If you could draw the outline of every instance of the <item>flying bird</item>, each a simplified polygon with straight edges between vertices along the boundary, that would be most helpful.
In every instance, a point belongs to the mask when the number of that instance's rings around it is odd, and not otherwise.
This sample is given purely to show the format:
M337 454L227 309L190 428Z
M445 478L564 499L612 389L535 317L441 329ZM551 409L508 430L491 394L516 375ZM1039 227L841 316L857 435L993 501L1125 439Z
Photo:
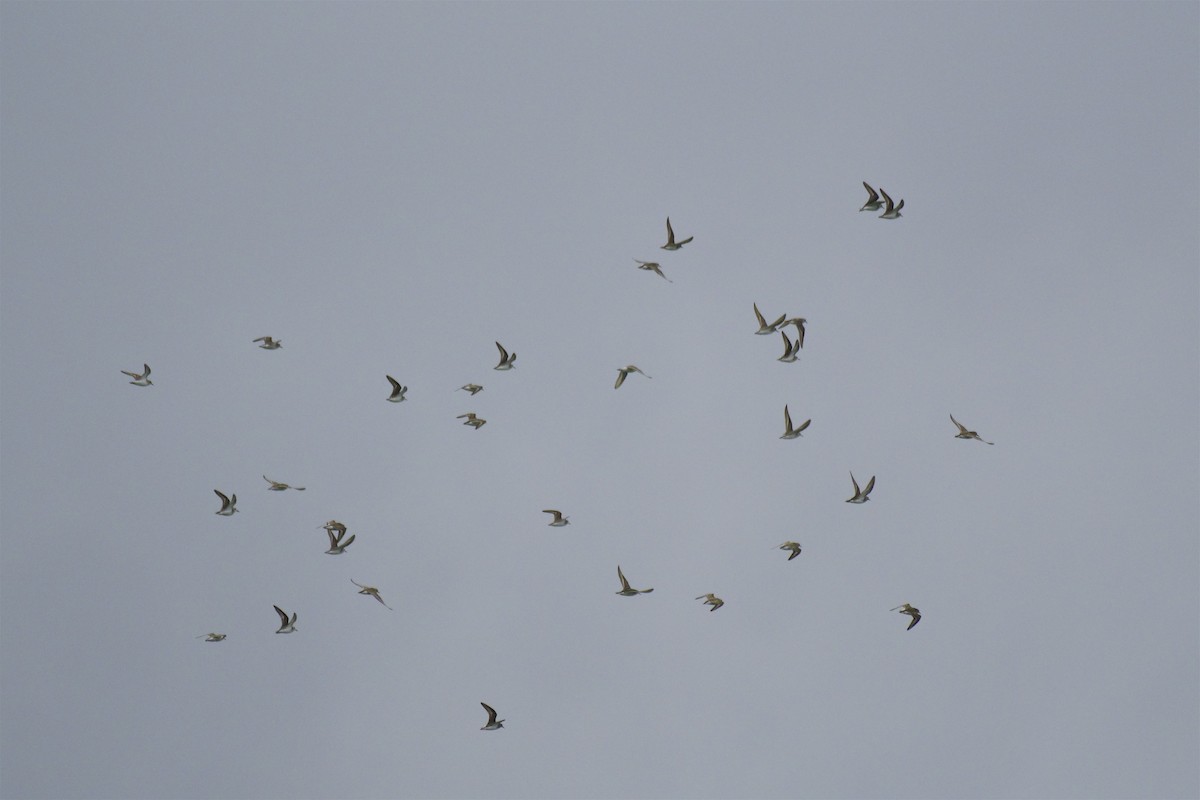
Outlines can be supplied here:
M614 389L619 389L622 385L628 375L634 372L641 374L646 377L651 378L647 374L637 367L633 365L629 365L618 369L619 374L614 385Z
M387 399L388 402L399 403L406 400L405 395L409 387L403 386L390 375L385 375L392 387L391 393Z
M505 720L498 720L496 711L489 705L481 702L482 707L488 712L488 720L486 725L480 729L490 731L502 728Z
M863 181L863 185L869 194L869 196L865 204L860 208L860 212L865 211L871 211L878 210L882 205L879 196L876 192L870 185Z
M477 430L486 423L486 420L479 418L474 412L468 412L467 414L459 415L455 418L460 419L467 419L462 425L468 425Z
M757 335L769 335L775 333L787 317L786 313L782 314L779 318L772 323L768 324L754 302L754 312L760 328L754 333Z
M543 513L553 514L553 520L547 524L551 527L562 527L569 524L569 518L564 516L560 511L552 509L547 509L542 511Z
M797 347L802 348L804 346L806 318L795 317L790 319L785 319L780 325L781 328L789 324L794 325L797 331Z
M665 280L669 282L673 282L665 276L659 263L642 261L637 259L634 259L638 265L638 269L647 271L651 271L657 274Z
M497 341L495 344L499 351L500 357L499 364L492 369L503 371L513 369L516 356L516 352L510 355L506 349Z
M955 438L966 439L976 439L989 445L993 445L995 443L983 439L977 432L969 430L954 418L951 413L950 417L952 421L957 427L959 429L959 433L955 435Z
M860 489L851 471L851 477L855 493L853 497L844 501L848 503L861 504L869 500L868 496L874 487L875 481L875 475L870 479L864 490Z
M886 202L885 211L879 218L884 219L895 219L901 216L900 210L904 207L904 199L900 200L899 204L894 204L892 200L882 188L879 190Z
M390 610L394 610L383 600L378 589L374 587L359 584L351 579L352 583L360 588L359 594L371 596Z
M343 525L340 530L333 528L326 529L330 542L330 549L324 552L327 554L334 555L343 554L350 545L355 540L356 535L352 534L347 539L345 536L346 529Z
M898 611L899 613L908 615L913 619L905 630L910 630L921 620L921 615L918 609L906 603L890 610L894 611Z
M622 589L616 593L623 596L634 596L641 593L649 593L653 591L653 588L643 589L635 589L631 587L628 581L623 574L619 565L618 568L618 575L622 585Z
M792 363L798 360L798 352L800 348L800 343L798 339L794 345L784 330L778 330L783 339L784 347L784 353L776 360L786 363Z
M214 513L218 515L227 516L231 516L239 510L236 507L237 498L236 494L232 494L232 498L217 490L214 490L215 494L221 499L222 503L221 509Z
M279 628L276 632L278 634L289 634L296 631L295 625L297 618L297 614L293 613L290 618L279 606L275 605L274 608L281 620L281 624Z
M292 486L288 484L274 481L263 475L264 478L270 485L267 490L274 491L283 491L289 489L297 491L304 491L305 487Z
M785 433L779 438L784 439L793 439L799 437L804 430L811 424L811 418L802 423L797 427L794 428L788 407L785 403Z
M712 593L708 593L708 594L700 596L694 599L701 599L706 600L704 604L713 606L711 607L710 612L715 611L724 605L724 601Z
M477 384L469 383L459 387L459 390L464 390L469 392L473 396L479 392L483 390L484 387Z
M674 232L669 217L666 220L667 233L668 239L666 244L660 248L669 251L674 251L679 249L684 245L693 241L694 237L689 237L676 243Z
M206 642L219 642L226 639L226 634L210 632L196 637L194 638L204 638Z
M329 533L336 532L340 536L345 534L348 528L343 524L335 520L330 520L323 525L318 527L325 529Z
M792 551L788 558L789 561L801 554L801 546L799 543L792 541L788 541L779 546L778 549Z
M259 345L261 349L273 350L278 349L282 346L281 340L276 340L269 336L263 336L252 341L263 343Z
M132 385L145 387L154 384L149 378L152 369L146 364L144 364L144 371L140 374L129 371L121 370L122 373L134 379L129 383Z

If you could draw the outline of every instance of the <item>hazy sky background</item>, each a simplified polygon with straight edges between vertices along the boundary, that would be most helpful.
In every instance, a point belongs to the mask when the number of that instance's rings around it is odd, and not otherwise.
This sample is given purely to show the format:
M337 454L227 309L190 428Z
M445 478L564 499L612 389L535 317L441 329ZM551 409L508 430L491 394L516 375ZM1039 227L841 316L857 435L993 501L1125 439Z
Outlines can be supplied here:
M9 798L744 797L1196 797L1200 792L1200 324L1200 5L1196 3L649 4L3 3L0 7L2 222L0 793ZM752 303L810 320L800 363L779 364L780 337L756 337ZM900 221L860 212L863 179L907 201ZM342 520L358 540L334 558L320 524ZM870 504L849 506L850 473L878 480ZM812 423L802 439L781 442L783 405ZM298 613L297 634L278 637L272 603ZM240 514L220 518L214 489L238 493ZM119 371L151 364L154 387L136 388ZM495 372L497 338L519 356L513 372ZM953 439L952 414L996 445ZM617 565L650 595L618 598ZM483 734L483 700L508 720L503 731ZM386 373L410 387L407 403L389 405ZM379 587L394 612L357 593L350 579ZM647 372L613 391L616 368L632 362ZM914 630L891 608L907 601L925 615ZM668 214L686 248L661 252ZM659 260L672 283L636 269L633 259ZM550 529L542 508L564 509L572 525ZM262 473L308 491L268 493ZM716 614L692 598L710 591L727 601ZM454 417L471 410L489 421L476 432ZM793 562L775 546L791 538L805 547ZM266 334L284 341L271 353L250 341Z

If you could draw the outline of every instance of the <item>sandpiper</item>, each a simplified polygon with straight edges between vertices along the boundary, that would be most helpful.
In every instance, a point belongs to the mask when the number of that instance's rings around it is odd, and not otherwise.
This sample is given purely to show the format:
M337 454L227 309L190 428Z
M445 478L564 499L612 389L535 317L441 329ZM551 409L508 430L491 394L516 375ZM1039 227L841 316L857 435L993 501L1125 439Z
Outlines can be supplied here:
M637 264L639 269L653 272L669 282L673 282L665 276L661 269L661 265L656 262L648 262L634 259Z
M550 527L562 527L569 524L569 518L565 516L559 510L547 509L542 512L554 515L553 516L553 520L549 524Z
M786 363L792 363L798 360L798 351L800 347L799 339L794 345L788 337L785 331L780 330L784 345L784 353L776 360Z
M237 499L236 494L232 494L232 498L217 490L214 490L215 494L221 499L222 503L221 509L214 513L224 516L231 516L239 510L235 507Z
M860 209L860 211L871 211L878 210L882 205L878 194L870 185L863 181L863 185L869 194L867 201Z
M710 612L717 610L724 604L724 601L712 593L708 593L708 594L700 596L694 599L701 599L706 600L704 604L713 606L711 607Z
M134 379L129 383L132 385L145 387L154 384L149 378L152 369L146 364L144 364L144 371L140 374L129 371L121 370L122 373Z
M330 549L324 552L327 554L334 555L343 554L348 546L355 540L356 535L352 534L347 538L345 535L346 530L343 525L339 532L334 532L338 529L327 528L327 532L330 542Z
M459 387L459 390L464 390L469 392L473 396L479 392L483 390L484 387L480 385L472 383L469 383Z
M618 566L618 575L622 585L622 589L616 593L623 596L634 596L641 593L648 593L653 591L653 588L643 589L635 589L631 587L628 581L623 574L620 566Z
M294 486L284 483L274 481L263 475L264 478L270 485L267 490L274 491L283 491L289 489L297 491L304 491L305 487Z
M878 217L882 219L895 219L901 216L900 212L904 205L903 197L898 204L894 204L892 200L882 188L879 190L882 195L886 203L885 210L883 214Z
M489 705L481 702L482 707L488 712L488 720L486 725L481 728L481 730L496 730L502 728L505 720L497 720L497 712Z
M870 498L868 496L873 489L875 482L875 475L870 479L864 490L860 489L851 471L851 477L855 493L853 497L845 501L849 503L860 504L867 502Z
M669 217L666 219L668 242L660 248L669 251L674 251L679 249L684 245L693 241L694 237L691 236L686 239L676 242L674 232Z
M293 613L290 618L279 606L275 605L274 608L281 620L281 624L279 628L276 632L278 634L289 634L296 631L295 625L297 618L297 614Z
M348 528L343 524L336 520L330 520L323 525L318 527L324 529L328 532L337 532L339 536L345 534Z
M457 416L458 419L465 419L467 420L462 424L471 426L477 430L486 423L486 420L479 418L474 412L467 412L469 413Z
M516 356L516 352L510 355L506 349L497 341L495 344L499 351L500 357L499 364L492 369L503 371L513 369Z
M359 594L371 596L390 610L394 610L383 600L378 589L374 587L359 584L351 579L352 583L360 588Z
M807 322L806 318L794 317L783 321L780 326L781 328L789 324L794 325L797 331L797 348L803 348L805 336L805 326Z
M905 630L910 630L921 620L921 615L918 609L906 603L901 606L896 607L891 610L900 612L899 613L908 615L913 619Z
M760 328L755 332L758 335L769 335L775 333L787 317L786 313L782 314L775 322L768 324L754 302L754 312Z
M785 433L779 438L784 439L793 439L799 437L804 430L811 424L811 418L802 423L797 427L793 427L792 421L789 410L785 403Z
M405 394L409 388L401 385L391 375L385 375L387 379L392 386L392 391L390 395L387 399L390 402L397 403L402 402L406 399Z
M993 445L995 443L983 439L977 432L968 430L965 426L958 422L951 413L952 422L959 428L959 433L955 435L955 438L966 439L976 439L989 445Z
M633 365L629 365L618 369L619 374L614 385L614 389L620 388L628 375L634 372L641 374L646 377L651 378L647 374L637 367Z
M789 561L801 554L801 546L799 543L792 541L788 541L779 546L778 549L792 551L788 558Z
M279 349L282 345L281 340L276 340L269 336L263 336L252 341L255 342L261 342L260 348L270 350Z
M212 632L195 637L196 638L204 638L206 642L219 642L226 639L226 634Z

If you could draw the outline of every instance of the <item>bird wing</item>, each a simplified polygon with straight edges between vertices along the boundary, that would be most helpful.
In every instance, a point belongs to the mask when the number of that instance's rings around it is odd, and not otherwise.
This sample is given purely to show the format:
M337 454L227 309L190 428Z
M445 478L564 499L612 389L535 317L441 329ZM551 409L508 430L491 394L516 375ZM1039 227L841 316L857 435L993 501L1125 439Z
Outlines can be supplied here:
M869 195L868 202L876 202L879 200L879 196L873 188L864 181L863 182L864 188L868 191Z
M481 706L487 711L488 715L488 724L490 725L495 723L497 716L497 712L491 707L488 704L481 702Z
M865 496L869 495L873 488L875 484L875 476L872 477L867 484L863 493L864 497Z
M851 471L851 477L855 492L856 497L861 495L862 493L860 488Z
M757 320L761 328L766 326L766 322L755 302L754 307L754 312Z
M288 615L279 607L276 605L273 607L281 619L281 627L288 624L289 620Z
M228 507L230 504L230 498L218 490L214 490L214 493L221 499L222 503L222 508Z
M675 244L675 236L668 216L666 223L668 238L668 244Z
M623 590L627 590L632 589L628 581L625 576L624 576L620 566L618 566L618 575L623 587Z
M809 426L811 422L811 418L800 425L796 430L797 432L801 432L805 430Z
M784 331L780 331L782 337L785 345L785 350L783 355L785 358L791 354L792 350L792 343Z
M910 630L921 620L921 615L914 608L910 613L912 617L912 621L906 629L906 630Z
M785 403L785 432L793 432L793 426L788 407Z
M500 355L500 363L502 364L509 359L508 353L504 347L497 341L495 343L499 351Z
M960 432L964 434L968 432L967 428L955 419L951 413L950 417L952 421L958 428Z
M627 373L623 370L619 369L618 372L619 372L618 377L614 385L614 389L618 389L623 383L627 377Z

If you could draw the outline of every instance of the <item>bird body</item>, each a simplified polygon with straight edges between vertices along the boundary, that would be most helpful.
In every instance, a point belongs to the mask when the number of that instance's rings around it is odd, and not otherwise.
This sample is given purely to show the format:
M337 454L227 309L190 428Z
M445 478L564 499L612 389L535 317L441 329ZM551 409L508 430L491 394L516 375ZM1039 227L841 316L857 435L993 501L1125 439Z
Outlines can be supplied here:
M463 415L459 415L455 418L467 420L462 424L471 426L477 430L485 424L486 424L486 420L479 418L474 412L469 412Z
M152 369L147 364L143 364L144 371L139 374L131 371L121 370L122 373L132 378L131 385L140 386L148 386L154 384L149 378Z
M792 551L788 558L789 561L800 555L802 549L800 544L792 541L788 541L779 546L778 549Z
M793 439L801 436L801 433L811 424L811 418L802 423L798 427L793 427L792 419L787 405L785 405L785 432L781 435L780 439Z
M864 489L860 489L851 471L851 477L854 488L854 494L851 498L846 500L847 503L860 504L867 502L869 498L868 496L873 489L875 484L875 475L871 478Z
M753 306L756 318L759 324L759 329L754 333L757 335L769 335L775 333L787 317L786 313L782 314L778 319L769 324L757 307L755 302Z
M481 702L482 707L488 712L488 722L480 729L488 731L495 730L502 728L505 720L497 720L497 712L487 704Z
M509 354L507 350L497 341L495 344L498 349L500 357L499 364L492 369L503 371L510 370L515 366L516 353Z
M356 535L350 535L347 539L345 536L346 528L342 525L340 529L334 528L325 528L330 541L330 549L324 552L327 554L334 555L343 554L350 545L355 540Z
M378 589L374 587L359 584L351 578L352 583L360 588L358 593L360 594L374 597L378 602L386 607L390 610L393 610L382 598Z
M390 402L397 403L402 402L406 399L405 394L409 387L403 386L390 375L385 375L392 387L391 395L386 399Z
M483 390L483 386L471 383L469 383L459 387L459 390L464 390L469 392L473 396L479 392Z
M651 378L647 374L637 367L633 365L629 365L623 368L618 368L619 374L614 385L614 389L619 389L622 385L628 375L635 372L641 374L646 377Z
M724 605L724 601L712 593L708 593L708 594L697 597L698 600L703 599L706 605L711 605L710 612L715 611Z
M879 196L873 188L864 181L863 186L869 192L869 196L866 203L860 208L860 212L865 211L871 211L878 210L882 205Z
M659 263L655 262L648 262L634 259L637 264L639 269L653 272L669 282L673 282L665 276Z
M283 491L289 489L297 491L305 491L305 487L292 486L288 484L274 481L263 475L264 479L271 485L268 488L269 491Z
M955 419L951 413L950 417L952 421L957 427L959 431L954 438L965 439L975 439L990 445L994 445L994 442L984 440L977 432L969 430Z
M276 340L269 336L263 336L252 341L262 343L258 346L262 349L272 350L279 349L282 345L281 340Z
M232 496L228 496L217 490L213 492L221 499L222 503L221 509L214 513L218 515L227 516L231 516L239 510L236 507L237 498L236 494L232 494Z
M562 527L569 524L569 518L565 517L560 511L552 509L547 509L542 512L554 515L553 516L553 520L549 524L550 527Z
M279 606L275 605L274 608L281 620L281 624L279 628L276 632L278 634L289 634L296 631L295 625L297 618L297 614L293 613L290 618Z
M674 251L679 249L684 245L693 241L694 237L689 237L686 239L676 242L675 235L668 216L666 222L668 241L660 248L669 251Z
M623 574L620 566L618 566L618 575L622 585L622 589L616 593L622 596L634 596L641 593L648 593L653 592L653 588L643 589L635 589L631 587L628 581Z
M894 204L892 200L882 188L879 190L882 195L886 203L884 213L878 217L884 219L895 219L902 216L900 212L904 205L904 199L900 200L899 204Z

